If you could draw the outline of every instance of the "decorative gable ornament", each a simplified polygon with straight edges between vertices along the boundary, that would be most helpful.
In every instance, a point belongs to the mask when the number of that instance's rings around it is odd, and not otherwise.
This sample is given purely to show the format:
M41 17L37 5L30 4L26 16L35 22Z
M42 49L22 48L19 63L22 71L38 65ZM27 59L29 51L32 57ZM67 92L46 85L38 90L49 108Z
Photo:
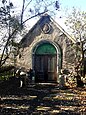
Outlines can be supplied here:
M44 34L48 34L50 32L51 28L51 27L49 23L45 23L42 28L42 30Z

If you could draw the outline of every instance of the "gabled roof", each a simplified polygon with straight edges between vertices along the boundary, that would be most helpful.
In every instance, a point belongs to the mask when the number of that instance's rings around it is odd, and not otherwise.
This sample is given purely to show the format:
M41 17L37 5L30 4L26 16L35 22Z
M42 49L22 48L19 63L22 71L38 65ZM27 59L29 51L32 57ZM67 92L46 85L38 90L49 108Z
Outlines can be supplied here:
M42 27L46 21L46 23L47 23L51 22L50 21L54 23L59 30L65 35L74 43L76 42L74 38L72 36L71 38L71 34L70 36L58 23L49 15L48 14L41 16L41 17L37 22L29 31L24 37L21 41L21 43L26 39L29 34L30 33L38 26L36 25L40 25Z
M66 30L62 28L52 17L50 17L51 21L55 23L54 24L58 27L56 28L60 28L58 29L62 31L60 32L63 32L71 41L72 39L73 44L74 43L76 42L74 38L69 34L67 33L69 32L64 31Z

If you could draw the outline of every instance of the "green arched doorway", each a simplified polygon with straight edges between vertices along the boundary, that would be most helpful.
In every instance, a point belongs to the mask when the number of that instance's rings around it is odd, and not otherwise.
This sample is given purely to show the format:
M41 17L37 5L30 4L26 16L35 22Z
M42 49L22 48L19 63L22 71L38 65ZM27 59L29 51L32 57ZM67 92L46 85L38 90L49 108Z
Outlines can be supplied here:
M58 51L54 45L48 42L44 42L46 43L42 43L36 46L34 50L34 56L33 60L34 64L34 67L33 67L35 71L35 78L36 82L48 82L57 81L57 68L58 70L57 65L58 61L57 57L58 59L57 55Z

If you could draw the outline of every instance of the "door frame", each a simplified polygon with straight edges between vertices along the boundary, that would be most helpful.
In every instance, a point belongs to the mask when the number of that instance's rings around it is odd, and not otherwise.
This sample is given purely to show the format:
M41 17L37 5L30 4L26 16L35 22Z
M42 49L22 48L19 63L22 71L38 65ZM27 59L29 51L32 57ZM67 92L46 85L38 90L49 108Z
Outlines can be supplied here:
M58 76L60 71L62 67L62 52L60 46L54 42L47 40L41 40L43 41L38 41L40 42L36 43L32 50L32 69L34 70L35 65L34 67L35 61L34 63L35 55L36 51L39 46L43 44L48 43L52 45L53 47L54 45L54 49L55 48L57 52L57 57L56 55L57 59L57 62L56 60L57 64L57 69L56 67L57 72L56 70L57 76L57 80L58 80ZM59 81L57 81L57 82L58 82Z

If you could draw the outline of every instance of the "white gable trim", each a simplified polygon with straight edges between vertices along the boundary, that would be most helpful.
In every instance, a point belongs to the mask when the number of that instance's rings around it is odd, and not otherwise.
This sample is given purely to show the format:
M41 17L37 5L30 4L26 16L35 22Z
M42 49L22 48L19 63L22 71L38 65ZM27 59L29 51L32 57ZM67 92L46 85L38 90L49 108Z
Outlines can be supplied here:
M60 32L62 32L71 40L72 40L73 43L76 43L76 40L72 37L60 26L54 19L50 17L50 19L54 24L55 22L55 24L57 27L58 28L62 31Z

